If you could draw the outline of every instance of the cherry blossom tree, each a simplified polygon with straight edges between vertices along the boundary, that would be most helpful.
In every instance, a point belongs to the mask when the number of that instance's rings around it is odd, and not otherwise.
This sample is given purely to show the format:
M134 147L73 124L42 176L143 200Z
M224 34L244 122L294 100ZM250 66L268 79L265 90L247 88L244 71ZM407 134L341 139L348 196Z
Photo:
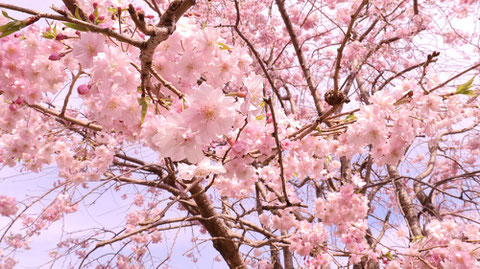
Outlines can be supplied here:
M480 165L479 88L474 79L480 71L479 1L467 0L336 0L266 0L174 1L63 0L64 6L52 6L50 14L0 2L2 13L0 20L0 162L3 167L17 167L35 174L53 166L59 178L41 195L14 196L2 190L0 197L0 268L13 268L19 261L15 253L30 250L31 242L66 218L95 206L95 201L106 196L121 196L128 205L118 224L110 226L101 223L80 232L64 227L58 244L50 246L51 266L86 268L167 268L169 263L183 258L195 263L205 245L218 253L210 258L217 266L233 268L480 268ZM185 253L175 251L179 233L190 232L191 249ZM17 19L10 11L27 15Z

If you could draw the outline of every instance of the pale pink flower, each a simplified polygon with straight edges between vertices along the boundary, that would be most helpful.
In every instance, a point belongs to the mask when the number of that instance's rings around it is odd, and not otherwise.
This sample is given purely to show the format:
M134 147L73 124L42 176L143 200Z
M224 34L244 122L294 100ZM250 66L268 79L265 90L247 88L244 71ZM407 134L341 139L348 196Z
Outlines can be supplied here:
M5 216L10 216L16 214L18 208L16 204L16 199L14 198L8 197L4 195L0 195L0 215Z
M212 80L209 83L215 86L220 86L224 83L231 80L233 75L234 75L239 71L237 62L239 62L237 58L233 57L226 51L220 51L217 56L214 60L212 71L209 75L209 80Z
M196 50L200 53L211 54L217 47L218 49L218 42L220 37L220 33L219 32L216 28L212 28L208 27L203 30L199 36L199 42L197 45Z
M201 141L199 139L198 131L194 130L186 125L181 116L173 113L164 121L165 123L159 131L152 137L151 141L155 146L161 150L160 154L165 157L169 157L176 161L187 159L193 163L197 163L203 159L203 154Z
M203 72L205 60L206 60L203 55L198 53L192 49L185 51L179 62L179 66L178 71L183 83L191 84L195 83L199 79L202 72Z
M135 205L140 207L141 206L144 204L144 196L140 194L136 194L136 196L134 202Z
M106 81L111 81L121 86L123 92L126 89L135 89L140 81L138 73L131 64L130 66L131 59L117 47L106 47L94 57L93 63L94 67L93 78L94 81L101 81L107 84Z
M162 240L162 236L160 231L156 231L151 234L152 241L153 243L157 243L161 241Z
M81 64L83 68L87 68L92 67L93 57L99 53L105 51L105 38L102 36L104 35L87 32L88 33L82 33L81 37L78 41L74 42L72 46L73 48L72 52L75 59Z
M241 107L241 111L244 113L248 113L251 111L254 115L258 115L263 109L262 105L263 101L263 77L253 74L252 74L245 78L244 77L243 83L247 89L247 94L244 102Z
M366 183L361 177L356 174L352 176L352 181L356 186L361 188L362 187L365 185L366 185Z
M189 165L181 163L178 166L179 173L179 177L183 179L190 180L195 176L204 177L210 174L221 174L226 172L225 168L223 168L222 164L218 162L213 164L209 158L205 158L196 165Z
M234 99L230 97L226 97L221 90L212 87L206 84L202 84L194 93L189 96L189 100L192 106L184 111L185 118L191 128L198 132L198 137L205 143L209 143L211 139L214 139L223 134L227 134L234 122L235 110L235 106Z

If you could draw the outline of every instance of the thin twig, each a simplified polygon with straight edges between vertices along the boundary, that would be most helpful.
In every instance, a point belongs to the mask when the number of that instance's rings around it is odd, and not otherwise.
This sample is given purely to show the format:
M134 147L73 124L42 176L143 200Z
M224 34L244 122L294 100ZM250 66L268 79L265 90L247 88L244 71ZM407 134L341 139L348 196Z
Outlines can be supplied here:
M307 82L308 87L312 96L317 113L319 117L322 115L322 111L320 102L320 98L316 89L313 83L309 68L308 68L302 51L296 35L293 29L293 27L286 10L284 4L284 0L275 0L285 25L290 37L292 43L294 47L297 58L304 76Z
M334 92L338 94L339 88L338 82L339 78L339 75L341 67L341 63L343 52L344 49L347 43L351 36L352 30L356 19L360 13L364 6L368 4L368 0L363 0L353 15L351 15L351 20L344 38L340 46L337 50L337 56L335 64L334 77Z
M428 90L428 94L444 86L453 80L463 75L468 72L477 68L480 67L480 63L477 64L461 72L454 76L437 86L433 88L429 91Z
M270 109L272 119L274 127L273 135L275 139L276 144L278 151L278 161L280 168L280 174L283 193L287 206L291 206L292 205L288 198L288 196L286 188L286 181L284 173L283 159L282 155L283 153L281 149L282 148L279 137L278 130L278 126L277 121L275 115L274 109L271 98L267 99L265 99L265 101L268 105Z
M8 4L0 3L0 7L21 12L29 14L36 15L42 18L46 18L66 22L73 23L77 25L82 26L93 32L101 33L114 38L118 40L132 45L136 47L140 47L143 45L143 41L128 37L117 32L112 29L108 28L101 27L97 25L70 17L63 16L45 13L42 13L29 9Z
M64 103L61 111L59 115L60 118L64 117L67 107L69 99L73 90L73 88L80 75L83 74L81 67L82 66L80 66L77 74L75 76L73 72L72 73L72 81L67 94L64 100Z
M60 112L57 111L53 109L46 108L41 105L37 104L27 104L28 106L46 114L48 114L68 121L68 122L82 126L96 131L100 131L104 128L103 127L99 125L93 124L90 122L83 121L79 119L73 117L67 116L66 115L60 116Z

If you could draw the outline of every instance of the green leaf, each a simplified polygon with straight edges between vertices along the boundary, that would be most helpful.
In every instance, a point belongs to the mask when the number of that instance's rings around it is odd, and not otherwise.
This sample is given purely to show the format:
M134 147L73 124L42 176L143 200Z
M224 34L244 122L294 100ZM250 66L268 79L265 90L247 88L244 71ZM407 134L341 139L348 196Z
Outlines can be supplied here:
M258 116L257 115L256 120L263 120L265 116L265 115L262 114Z
M142 107L141 114L141 123L143 123L148 109L148 103L146 99L147 98L138 98L138 102L141 106Z
M109 7L107 7L107 11L110 13L115 14L117 14L118 10L117 8Z
M0 28L0 32L3 32L8 30L13 22L10 22L4 25L1 25Z
M349 122L357 120L357 117L353 114L349 114L344 120L344 122Z
M394 258L391 253L389 250L388 252L383 255L390 260L394 260Z
M225 43L219 42L218 43L218 44L222 50L231 50L231 48L224 44Z
M57 35L57 30L56 28L57 24L55 24L53 29L51 29L48 31L42 32L42 37L48 39L55 39Z
M475 77L472 77L470 80L463 84L457 86L457 88L455 94L461 94L471 96L477 96L477 93L474 91L469 89L471 88Z
M331 163L333 160L333 159L329 154L325 156L326 162L327 160L327 165Z
M43 38L50 39L55 39L55 35L51 32L43 32L42 35Z
M419 241L423 239L424 238L426 237L422 235L420 235L415 237L414 237L412 241L412 243L418 242Z
M62 23L66 26L75 30L86 32L88 31L88 29L82 26L72 23Z
M93 16L96 18L92 21L96 24L100 23L98 20L98 8L97 6L93 12Z
M2 12L3 16L9 19L16 21L17 20L9 16L7 12L2 10Z
M75 18L79 19L77 20L82 20L81 16L80 18L79 10L77 7L75 10L75 15L74 13Z
M262 109L264 108L266 104L264 100L262 100L259 105Z
M0 26L0 32L2 32L2 35L0 35L0 38L7 36L18 31L26 26L24 22L23 24L22 21L12 21L4 25Z

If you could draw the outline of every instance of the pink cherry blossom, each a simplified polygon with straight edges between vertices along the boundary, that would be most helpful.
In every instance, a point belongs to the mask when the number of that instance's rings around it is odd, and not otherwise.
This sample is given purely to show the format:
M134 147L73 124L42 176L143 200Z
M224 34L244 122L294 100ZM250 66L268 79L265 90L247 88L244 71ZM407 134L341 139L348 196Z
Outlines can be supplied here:
M96 34L86 32L88 33L82 33L80 39L73 43L72 53L74 57L84 68L88 68L92 67L93 56L94 57L99 53L104 51L105 47L105 40L103 37Z
M227 97L219 90L203 83L199 88L199 89L192 93L189 100L191 104L189 108L185 110L183 114L190 127L198 132L199 137L204 143L216 138L221 135L227 133L232 126L235 115L235 110L236 106L232 97Z

